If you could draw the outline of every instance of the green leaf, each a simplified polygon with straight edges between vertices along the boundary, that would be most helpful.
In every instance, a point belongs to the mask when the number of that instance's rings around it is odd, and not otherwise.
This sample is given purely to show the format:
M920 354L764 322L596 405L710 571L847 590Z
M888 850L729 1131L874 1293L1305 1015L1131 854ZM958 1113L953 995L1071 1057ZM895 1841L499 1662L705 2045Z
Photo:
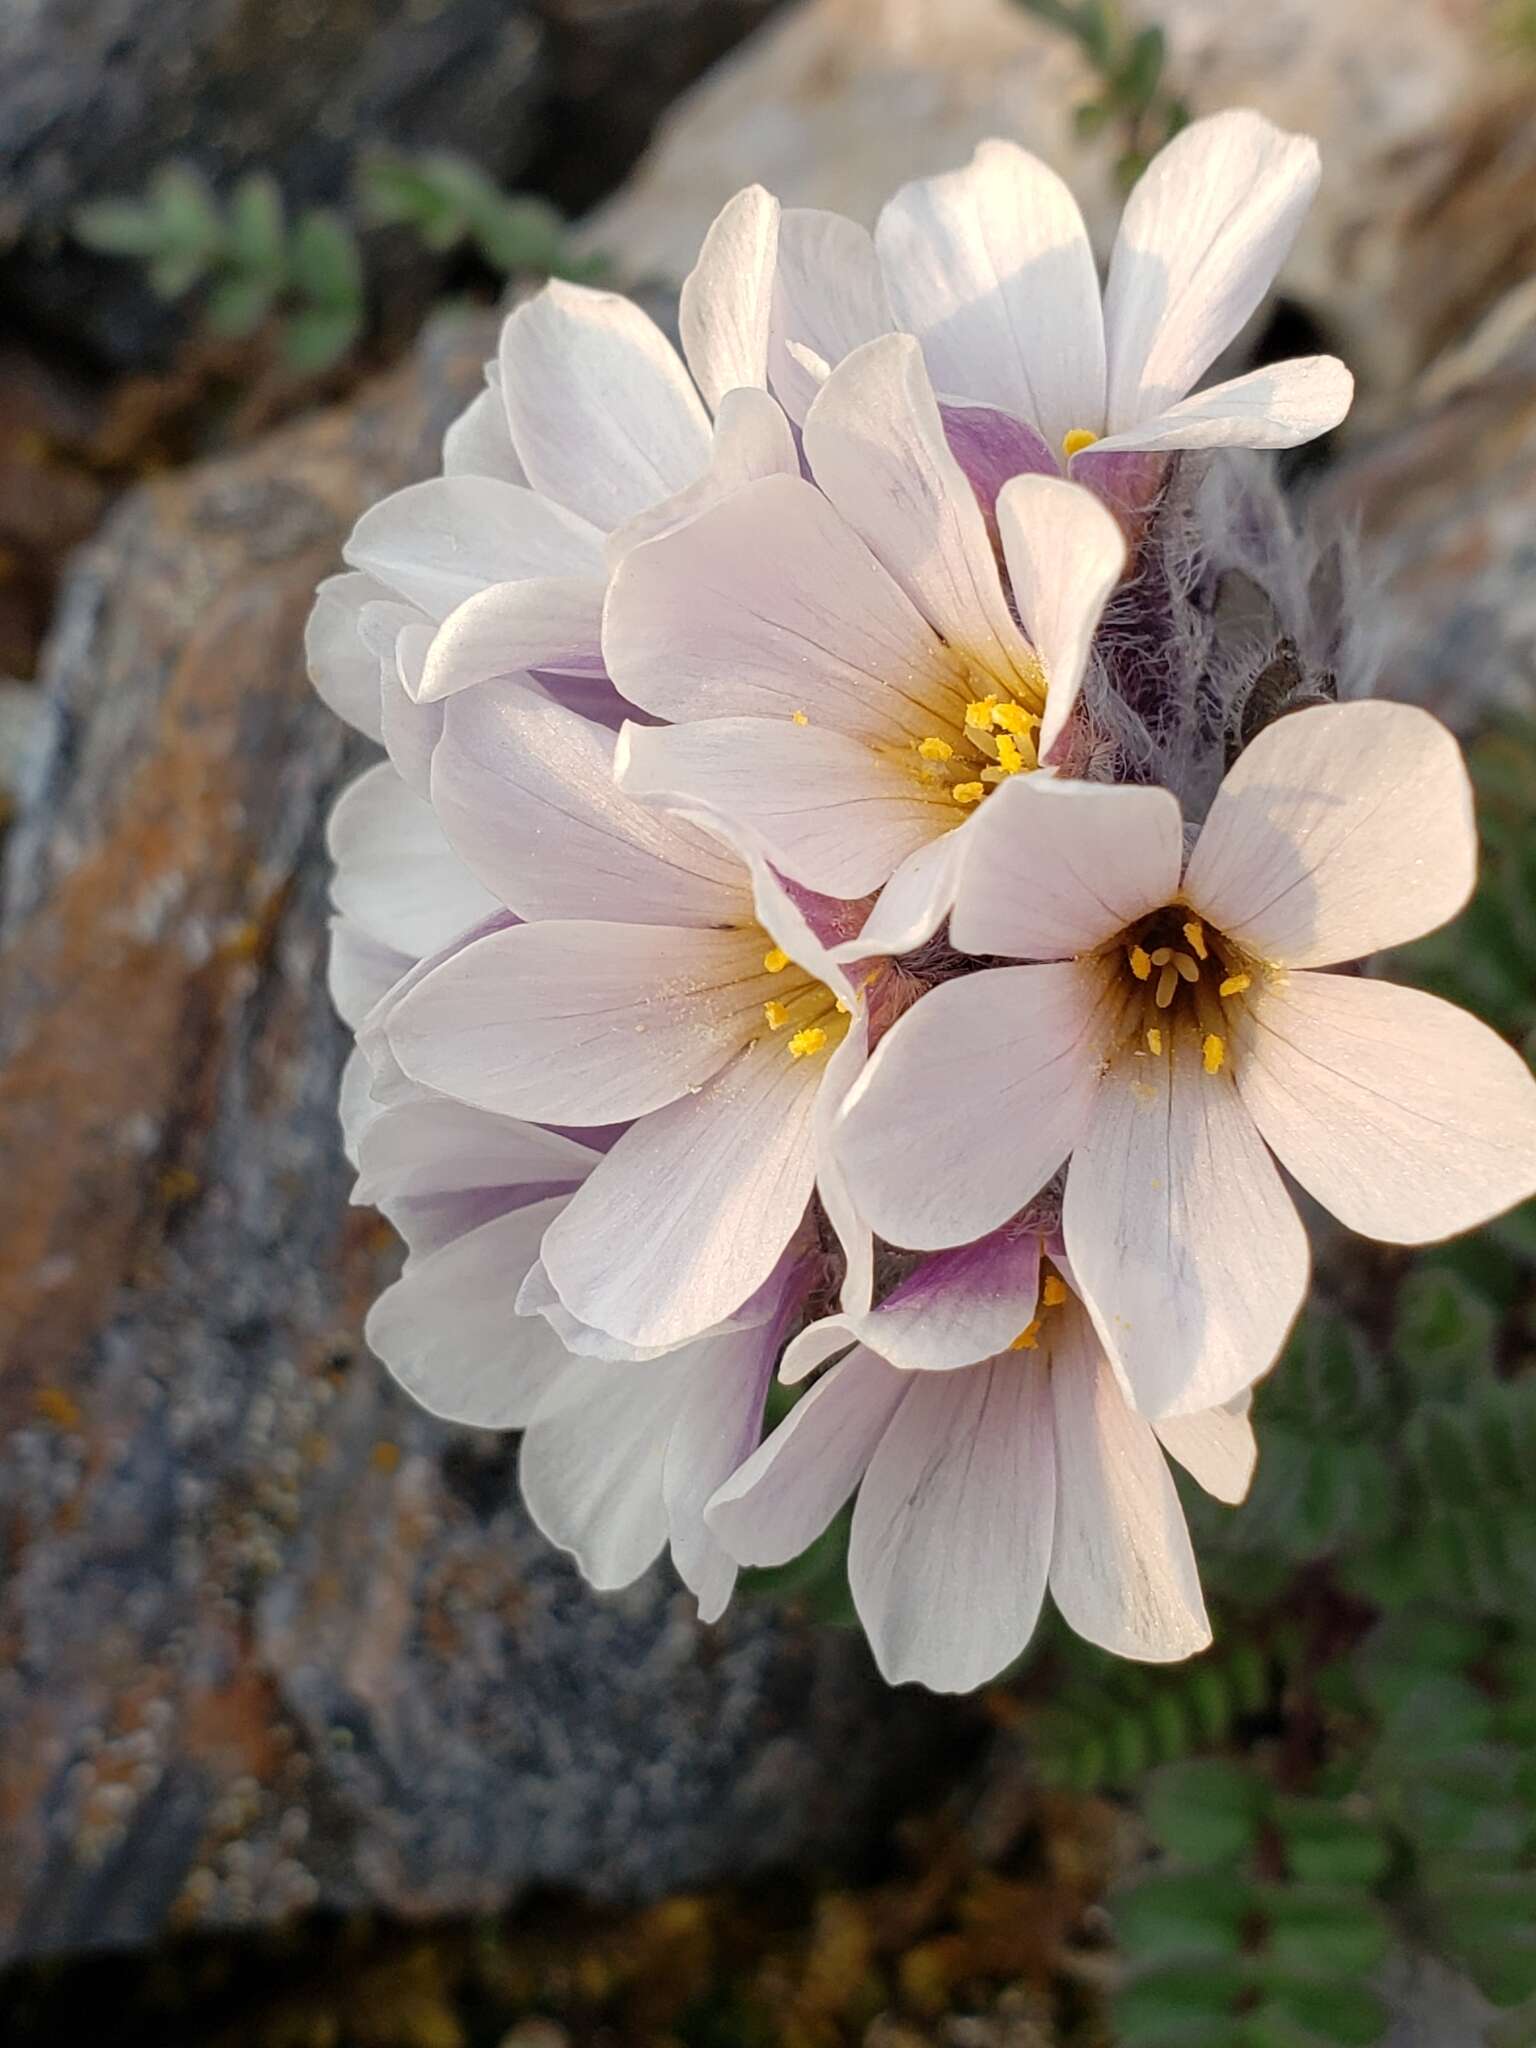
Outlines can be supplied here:
M524 271L550 274L561 265L567 226L559 210L537 198L503 198L492 190L495 203L477 214L473 225L474 238L483 257L493 267L509 275Z
M146 271L148 283L157 296L167 300L174 300L183 296L202 280L210 266L211 258L195 251L168 250L155 258Z
M1267 1924L1266 1958L1283 1972L1337 1974L1347 1977L1366 1977L1387 1954L1393 1939L1384 1915L1368 1897L1342 1888L1293 1884L1262 1887L1257 1900Z
M1244 1974L1238 1962L1208 1958L1136 1974L1125 1983L1115 2001L1114 2018L1124 2048L1139 2048L1182 2029L1177 2038L1187 2041L1219 2038L1194 2032L1201 2024L1221 2020L1230 2030L1232 2013L1244 1986Z
M225 228L213 191L204 176L192 166L174 162L161 166L151 177L145 194L159 221L163 247L210 262L224 248Z
M1165 57L1165 41L1162 29L1154 25L1143 28L1135 35L1115 81L1115 90L1121 101L1135 111L1149 107L1155 95L1161 78Z
M205 314L209 327L216 333L235 339L245 338L259 328L271 310L276 288L274 278L238 274L228 275L210 290L206 303Z
M1110 1903L1118 1944L1131 1962L1150 1963L1199 1954L1229 1955L1237 1952L1249 1899L1244 1885L1234 1883L1228 1871L1160 1872L1119 1893Z
M342 358L354 344L362 330L359 310L344 308L318 308L293 314L283 324L281 346L283 358L288 368L299 374L315 374L329 368Z
M296 224L289 245L289 272L293 291L315 308L338 315L345 313L358 325L364 301L364 279L360 250L352 230L339 216L327 210L313 209L304 213Z
M1325 1978L1312 1981L1298 1980L1269 1986L1266 2006L1259 2010L1293 2023L1320 2043L1336 2044L1336 2048L1374 2048L1387 2030L1389 2016L1380 1998L1364 1985Z
M1195 1759L1162 1767L1150 1777L1143 1792L1142 1811L1149 1830L1173 1855L1201 1869L1235 1861L1248 1851L1257 1835L1267 1790L1255 1775L1238 1764L1219 1759Z
M272 291L278 287L286 269L286 230L283 198L275 179L265 172L254 172L241 179L232 190L228 210L227 256L232 265L268 282Z
M161 247L162 235L158 214L140 202L126 199L103 199L78 205L72 216L72 233L81 244L100 253L132 257L148 257Z
M1384 1874L1391 1860L1391 1844L1373 1818L1352 1816L1339 1801L1313 1798L1282 1797L1275 1800L1271 1816L1281 1835L1288 1868L1295 1879L1307 1884L1371 1887Z

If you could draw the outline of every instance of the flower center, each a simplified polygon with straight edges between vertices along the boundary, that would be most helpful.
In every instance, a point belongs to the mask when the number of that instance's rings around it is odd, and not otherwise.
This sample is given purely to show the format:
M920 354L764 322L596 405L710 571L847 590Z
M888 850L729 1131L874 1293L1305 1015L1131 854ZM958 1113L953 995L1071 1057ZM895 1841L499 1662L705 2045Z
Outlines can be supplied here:
M1220 1072L1227 1060L1232 1040L1232 1015L1253 983L1257 967L1229 938L1209 927L1185 906L1169 906L1140 921L1116 942L1120 971L1129 1001L1130 1034L1146 1053L1159 1058L1172 1053L1175 1033L1192 1032L1197 1037L1203 1069L1210 1076Z
M798 1060L822 1054L840 1043L848 1028L850 1013L845 1000L804 973L783 949L770 942L763 958L763 971L773 977L784 977L777 992L763 1003L763 1015L770 1033L782 1035L783 1048L790 1058Z
M935 733L915 742L921 780L934 786L946 786L951 800L963 809L980 802L992 786L1018 773L1034 770L1039 764L1033 735L1041 723L1039 714L1012 699L991 693L966 705L961 731L952 739Z

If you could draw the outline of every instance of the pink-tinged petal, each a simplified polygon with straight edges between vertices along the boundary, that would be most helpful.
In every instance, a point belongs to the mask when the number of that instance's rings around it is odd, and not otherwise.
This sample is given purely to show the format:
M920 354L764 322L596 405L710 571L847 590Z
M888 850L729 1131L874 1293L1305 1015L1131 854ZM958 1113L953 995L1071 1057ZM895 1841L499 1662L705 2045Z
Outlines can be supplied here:
M1001 542L997 527L996 502L1003 485L1017 475L1030 474L1059 477L1064 465L1035 428L996 407L947 403L940 408L948 444L972 488L982 512L992 544L1001 553Z
M1096 456L1121 449L1164 450L1233 447L1275 449L1292 448L1316 438L1341 423L1353 400L1353 377L1337 358L1320 356L1294 359L1270 365L1201 392L1101 440L1089 453Z
M374 1005L411 969L413 957L370 936L366 931L341 916L331 919L327 972L330 997L339 1016L354 1032Z
M775 1431L715 1494L706 1509L706 1523L731 1556L744 1565L775 1566L798 1556L827 1527L853 1491L909 1387L909 1380L864 1350L855 1350L802 1398Z
M899 762L856 739L781 718L700 719L663 728L625 726L614 762L620 788L631 795L732 822L745 829L780 870L814 890L843 897L860 897L876 889L912 853L950 826L956 809L943 790L931 789Z
M1524 1059L1477 1019L1437 997L1382 981L1302 972L1268 985L1248 1007L1234 1069L1245 1106L1286 1169L1349 1229L1391 1243L1421 1243L1451 1236L1488 1220L1536 1191L1536 1084Z
M736 1564L706 1523L704 1510L712 1495L740 1468L757 1447L761 1433L765 1397L772 1377L774 1325L705 1340L680 1355L689 1358L690 1387L668 1440L663 1469L663 1497L668 1519L672 1559L680 1577L697 1597L700 1621L713 1623L726 1608L736 1577Z
M424 800L430 800L430 763L443 730L443 714L439 707L414 701L434 634L431 624L413 613L410 621L395 630L381 678L381 734L391 762L412 792ZM405 607L366 606L362 620L365 634L389 612Z
M978 673L977 694L990 684L1012 693L1021 677L1033 685L1038 670L1008 608L980 507L949 447L918 344L911 335L889 334L862 346L835 368L805 417L804 448L816 482L932 626Z
M1043 960L1069 958L1104 946L1140 917L1172 900L1178 892L1183 851L1182 817L1177 800L1164 789L1060 780L1046 775L1017 776L994 793L964 834L964 857L950 929L955 945L972 954Z
M1049 1589L1063 1617L1078 1634L1117 1655L1157 1662L1182 1660L1212 1641L1183 1510L1153 1429L1129 1408L1079 1303L1063 1307L1052 1340L1050 1384L1054 1419L1058 1481Z
M1175 456L1136 448L1103 450L1103 443L1077 453L1066 466L1072 480L1090 489L1110 507L1134 541L1138 537L1167 482Z
M376 1203L470 1189L517 1190L528 1186L545 1190L582 1181L600 1155L562 1134L519 1120L495 1116L446 1098L425 1096L382 1110L359 1140L358 1179L353 1202Z
M515 1306L518 1316L541 1315L557 1333L568 1351L577 1356L614 1362L645 1363L657 1358L680 1355L675 1345L634 1345L578 1318L567 1309L549 1279L541 1258L531 1267L520 1288ZM761 1332L764 1324L774 1318L772 1304L765 1310L760 1299L765 1290L760 1290L713 1330L711 1338L747 1331Z
M801 1221L814 1181L813 1108L824 1056L793 1059L777 1039L764 1037L723 1068L706 1085L637 1124L619 1140L545 1239L544 1266L566 1305L583 1320L639 1345L684 1343L726 1318L763 1284Z
M1255 112L1239 109L1192 123L1160 151L1130 194L1111 259L1103 309L1108 345L1107 429L1113 435L1163 411L1183 397L1254 312L1276 275L1316 190L1319 174L1318 148L1310 138L1285 133Z
M442 448L442 470L448 477L466 474L488 476L522 486L529 482L512 446L510 431L497 373L496 380L478 395L446 430Z
M318 695L338 716L373 740L382 740L379 659L360 637L360 615L365 606L391 595L388 589L371 577L355 571L331 576L320 584L305 630L305 654L308 673Z
M820 1318L798 1333L786 1346L780 1361L778 1377L786 1385L797 1384L809 1377L829 1361L849 1351L855 1342L850 1317L839 1314Z
M778 402L763 391L741 386L724 394L717 411L708 468L683 490L645 509L614 530L607 542L606 559L611 570L632 548L681 526L746 484L774 475L800 476L800 455L790 423Z
M730 200L707 231L696 264L681 286L679 328L685 357L706 402L714 411L726 393L738 387L766 388L770 325L780 217L779 203L761 185L751 185Z
M892 1243L925 1250L964 1244L984 1235L1018 1212L1062 1163L1083 1132L1094 1102L1102 1047L1101 982L1092 970L1070 961L987 971L942 984L923 996L882 1040L844 1106L837 1133L838 1152L856 1205L875 1230Z
M446 708L445 732L434 759L434 800L441 825L464 862L496 896L527 918L619 918L635 924L717 925L741 921L749 911L746 871L726 847L689 822L667 816L620 792L613 779L615 736L554 702L543 692L506 686L453 699Z
M1078 206L1064 183L1040 161L1009 142L985 141L968 167L904 187L883 210L875 238L898 325L921 340L935 387L945 397L990 403L1031 422L1053 449L1072 428L1097 429L1103 417L1105 380L1104 335L1097 270Z
M378 1109L372 1097L372 1069L366 1054L354 1045L343 1066L338 1095L338 1119L341 1129L344 1155L355 1170L360 1140Z
M1215 799L1185 873L1185 897L1209 920L1261 959L1310 968L1351 960L1431 931L1463 908L1475 880L1476 836L1470 783L1455 738L1430 714L1415 707L1380 701L1310 707L1264 727L1230 770Z
M1015 601L1047 681L1046 706L1036 742L1040 759L1047 762L1076 702L1103 607L1124 573L1127 556L1125 538L1115 517L1093 493L1066 479L1022 475L1006 485L998 499L998 520Z
M833 212L791 207L780 220L769 364L769 384L793 420L803 421L821 381L807 369L801 356L807 350L831 368L862 344L892 329L894 324L872 237L865 228Z
M847 1318L852 1334L889 1363L905 1370L940 1371L967 1367L1005 1351L1035 1317L1040 1259L1039 1237L1010 1224L977 1242L926 1256L876 1309Z
M952 825L909 857L894 871L857 936L834 947L835 958L850 962L877 957L893 957L914 950L935 935L953 907L963 865L964 839Z
M490 586L521 577L602 574L601 535L582 520L533 491L480 475L431 478L391 495L362 515L344 549L345 560L419 607L433 620L442 621L460 604Z
M820 492L811 483L782 475L748 484L689 523L629 552L610 584L603 642L608 671L625 697L660 717L679 721L720 716L806 717L813 727L885 744L904 734L915 742L934 730L935 716L961 721L966 699L961 673L912 604Z
M531 668L594 670L601 668L600 634L605 585L602 577L534 577L493 585L458 606L443 622L432 641L417 693L421 701L429 704L485 682L517 675Z
M502 382L514 446L533 486L604 532L686 485L704 468L709 452L709 419L677 354L655 323L633 303L615 294L555 280L513 313L503 329L500 354Z
M1023 1651L1039 1617L1049 1567L1057 1490L1048 1375L1041 1364L1024 1355L1012 1355L962 1372L909 1374L907 1394L869 1463L855 1507L849 1552L849 1583L876 1662L889 1684L916 1681L937 1692L967 1691L992 1678Z
M643 1116L703 1086L762 1024L761 940L754 933L647 925L548 921L494 934L445 961L392 1007L388 1025L389 1043L405 1071L420 1083L497 1114L574 1124L615 1122Z
M1069 1166L1063 1216L1066 1247L1077 1283L1128 1397L1151 1420L1217 1407L1257 1379L1276 1357L1306 1291L1309 1261L1306 1233L1227 1070L1206 1074L1195 1033L1176 1029L1164 1054L1123 1053L1100 1087L1092 1115Z
M431 1413L450 1421L497 1430L524 1426L554 1378L571 1363L557 1337L541 1321L520 1321L512 1312L512 1299L551 1219L565 1200L558 1197L503 1214L418 1261L376 1300L366 1322L366 1341L408 1393Z
M1259 1455L1250 1416L1251 1397L1246 1391L1221 1407L1183 1416L1166 1418L1154 1425L1155 1434L1165 1450L1213 1497L1233 1506L1245 1499Z
M692 1385L686 1362L661 1358L650 1364L620 1364L568 1359L559 1380L525 1433L519 1453L519 1476L524 1499L534 1522L551 1542L573 1554L589 1584L610 1591L630 1584L656 1560L667 1540L667 1518L662 1487L668 1438Z
M390 764L384 762L361 775L344 790L332 810L327 828L327 846L335 866L331 895L337 909L380 944L417 959L436 952L471 925L495 911L495 903L448 846L431 806L412 793Z

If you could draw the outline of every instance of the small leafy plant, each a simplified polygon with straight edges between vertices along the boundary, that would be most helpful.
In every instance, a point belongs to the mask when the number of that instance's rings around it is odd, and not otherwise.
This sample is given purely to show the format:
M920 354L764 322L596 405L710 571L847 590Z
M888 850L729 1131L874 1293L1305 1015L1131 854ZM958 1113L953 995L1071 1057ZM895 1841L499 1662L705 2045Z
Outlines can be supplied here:
M1155 24L1138 27L1127 21L1115 0L1016 0L1025 10L1075 40L1102 85L1096 95L1075 108L1075 124L1084 140L1117 128L1122 145L1115 169L1122 188L1130 188L1153 155L1190 120L1187 104L1164 86L1166 43L1162 28Z
M504 193L476 164L451 152L431 151L413 155L377 149L359 162L356 184L360 209L371 224L411 229L428 249L443 253L468 245L491 270L506 276L527 272L585 282L601 274L605 266L599 257L576 258L569 249L566 221L555 206L533 195Z

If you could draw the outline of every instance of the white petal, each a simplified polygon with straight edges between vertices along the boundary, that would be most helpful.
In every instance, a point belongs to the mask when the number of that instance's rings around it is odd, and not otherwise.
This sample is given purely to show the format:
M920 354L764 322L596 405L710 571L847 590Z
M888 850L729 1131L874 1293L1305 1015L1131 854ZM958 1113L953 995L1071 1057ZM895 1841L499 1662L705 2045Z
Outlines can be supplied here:
M1377 980L1298 972L1268 987L1248 1008L1235 1070L1244 1104L1284 1165L1309 1192L1351 1229L1391 1243L1420 1243L1471 1229L1536 1191L1536 1084L1524 1059L1473 1016L1428 994Z
M557 1197L503 1214L416 1263L375 1302L366 1323L366 1342L410 1395L431 1413L450 1421L497 1429L523 1427L552 1380L571 1363L556 1335L541 1321L517 1319L511 1308L523 1275L537 1252L543 1232L566 1198Z
M390 1045L406 1072L424 1085L496 1113L585 1126L638 1118L702 1087L762 1024L761 940L753 933L645 925L548 921L494 934L447 959L394 1006L387 1025Z
M1349 411L1353 396L1353 377L1337 358L1322 356L1286 360L1208 389L1099 441L1093 451L1096 455L1119 449L1290 448L1307 442L1336 427Z
M431 624L412 612L412 623L404 625L395 633L381 677L381 733L392 764L414 794L425 800L429 800L431 760L442 731L443 717L440 707L413 701L434 634ZM379 606L366 606L363 618L365 635L378 615L392 611L407 612L407 608Z
M1435 718L1416 707L1377 701L1311 707L1265 727L1239 757L1218 791L1185 874L1185 894L1203 915L1261 959L1305 967L1351 960L1431 931L1463 908L1475 879L1476 837L1470 785L1456 740Z
M912 336L891 334L863 345L834 370L805 417L804 448L817 483L938 633L988 681L1008 690L1036 687L1037 667L1007 608L980 506L949 447L918 345Z
M710 506L746 484L773 475L800 476L800 456L790 424L778 402L763 391L742 387L727 392L719 403L707 470L682 490L633 516L609 536L605 556L611 569L632 548L688 522Z
M789 1562L821 1534L853 1491L910 1382L866 1351L855 1350L801 1398L775 1431L717 1492L706 1508L706 1524L740 1564L770 1566Z
M379 661L360 636L359 623L363 606L391 595L384 586L365 574L353 572L330 576L320 584L305 630L305 653L308 673L318 695L338 716L374 740L382 739Z
M934 935L953 906L962 868L965 840L953 826L912 854L893 873L857 937L833 949L838 960L856 961L880 956L893 957L916 949Z
M433 953L498 907L447 845L430 805L408 790L390 763L366 771L344 790L330 813L326 842L336 869L331 891L336 907L378 943L417 959Z
M344 549L345 558L438 620L490 585L521 577L602 574L601 536L584 522L533 491L479 475L438 477L408 487L379 502L361 517Z
M1055 1533L1050 1574L1051 1593L1065 1620L1079 1635L1118 1655L1158 1662L1180 1660L1209 1645L1211 1637L1183 1511L1152 1428L1129 1408L1079 1303L1064 1305L1053 1337L1050 1376L1058 1469Z
M813 730L830 730L887 744L904 734L915 742L934 730L936 715L960 723L967 698L960 672L903 593L815 487L795 477L772 477L747 485L684 526L631 551L619 565L610 587L603 639L607 668L624 696L659 716L677 721L717 716L806 716Z
M1066 185L1040 161L1008 142L990 141L980 145L969 167L904 187L882 212L875 237L898 325L918 335L940 394L997 405L1035 425L1053 449L1072 428L1098 429L1104 410L1104 341L1097 271L1080 212Z
M545 1240L543 1255L548 1274L573 1314L634 1344L684 1343L725 1318L764 1283L801 1220L814 1182L813 1100L822 1072L819 1055L795 1061L776 1040L764 1039L734 1060L704 1087L640 1122L620 1139Z
M948 1370L970 1366L1005 1351L1035 1317L1041 1248L1037 1236L1011 1225L974 1243L926 1256L876 1309L845 1318L853 1335L892 1365L909 1370Z
M1077 1142L1093 1105L1100 1054L1099 981L1090 971L1068 962L986 971L948 982L925 994L882 1040L844 1107L836 1137L841 1160L856 1205L877 1232L893 1243L925 1249L967 1243L1002 1224L1039 1190Z
M1038 1619L1050 1561L1056 1482L1048 1377L1039 1362L1020 1354L960 1372L911 1374L908 1392L868 1465L856 1504L849 1550L849 1583L876 1661L889 1684L914 1680L940 1692L967 1691L993 1677L1022 1652Z
M902 861L952 825L956 808L943 790L928 791L916 776L862 741L778 718L701 719L665 728L625 726L614 762L620 788L628 793L741 825L780 870L814 890L846 898L860 897L878 888Z
M709 419L676 353L654 322L630 301L612 294L554 280L510 317L503 331L499 361L514 445L534 487L606 532L652 503L684 487L704 468L709 448Z
M359 1140L359 1180L352 1199L359 1202L378 1202L469 1189L514 1189L579 1183L600 1156L571 1138L527 1122L491 1115L450 1099L425 1097L382 1109Z
M601 666L600 637L605 584L600 577L532 577L490 586L451 611L433 639L417 693L428 704L491 679L513 676L530 668L595 669Z
M617 918L636 924L725 924L750 915L747 872L727 848L696 827L653 810L619 791L613 777L615 736L533 690L506 687L456 698L446 708L445 732L434 759L434 800L442 826L465 863L497 897L526 918Z
M1164 1418L1153 1427L1164 1449L1212 1496L1234 1506L1245 1499L1257 1461L1257 1446L1250 1416L1251 1398L1246 1391L1224 1406L1184 1416Z
M355 1031L368 1012L412 966L414 957L382 943L344 917L331 919L327 970L328 988L333 1005L344 1022Z
M940 405L947 440L978 501L995 547L1002 549L996 526L996 502L1003 485L1021 473L1060 477L1064 466L1036 429L996 407L950 403Z
M997 500L997 516L1015 601L1047 680L1046 708L1036 744L1042 762L1047 760L1075 705L1103 607L1125 571L1126 545L1119 524L1094 493L1067 480L1027 474L1005 484Z
M338 1093L338 1118L341 1128L344 1155L352 1166L356 1166L359 1143L377 1109L372 1096L372 1069L366 1055L355 1045L344 1062Z
M706 1339L677 1357L688 1357L690 1384L668 1442L663 1471L663 1490L674 1566L698 1600L700 1621L716 1621L727 1605L736 1577L736 1564L706 1524L704 1510L713 1493L734 1474L757 1447L773 1361L773 1326Z
M443 474L450 476L465 474L488 476L524 486L528 480L512 448L510 430L498 379L478 395L448 428L443 438L442 461Z
M1015 777L995 792L968 828L951 929L954 944L971 954L1033 959L1064 959L1102 947L1142 915L1172 901L1178 893L1183 850L1182 818L1177 800L1163 789L1070 781L1039 774Z
M780 209L777 200L758 184L739 192L714 220L703 241L697 263L680 288L679 325L684 353L700 390L713 411L727 392L738 387L765 388Z
M1108 343L1107 426L1112 435L1160 412L1184 396L1251 315L1272 283L1314 194L1319 178L1318 151L1310 138L1287 134L1253 111L1238 109L1192 123L1160 151L1130 194L1112 255L1103 310Z
M891 330L894 324L872 237L863 227L833 212L791 207L780 219L769 363L769 384L794 420L802 421L821 383L804 365L801 353L807 349L832 368L863 343Z
M1123 1053L1105 1080L1069 1167L1063 1217L1067 1255L1105 1347L1138 1411L1152 1420L1218 1406L1262 1375L1277 1354L1306 1291L1309 1249L1300 1220L1234 1086L1230 1069L1208 1076L1194 1032L1176 1028L1165 1054Z

